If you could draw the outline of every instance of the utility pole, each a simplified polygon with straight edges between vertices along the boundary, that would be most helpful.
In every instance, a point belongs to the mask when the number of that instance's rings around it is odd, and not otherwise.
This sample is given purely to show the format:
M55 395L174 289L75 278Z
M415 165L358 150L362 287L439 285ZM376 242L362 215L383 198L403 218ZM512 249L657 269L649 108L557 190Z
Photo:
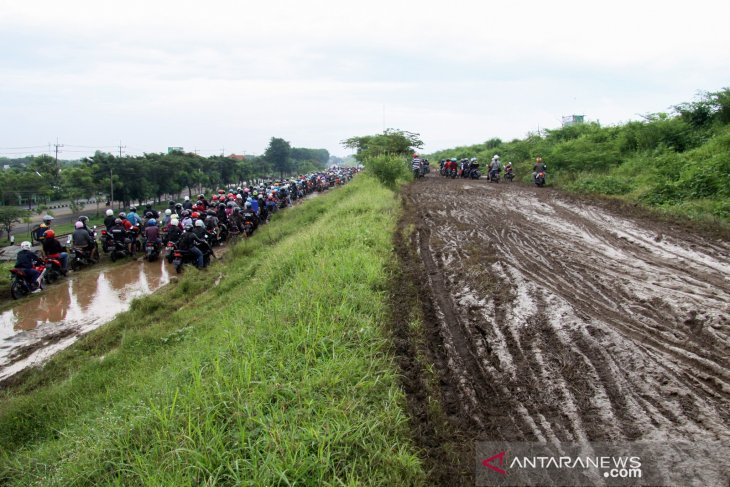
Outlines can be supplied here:
M123 146L121 141L121 139L118 147L119 149L119 158L123 157L122 156L122 149L126 149L126 146Z
M57 139L56 144L54 144L55 150L55 165L57 173L60 172L59 164L58 163L58 159L59 147L63 147L64 145L58 143L58 136Z

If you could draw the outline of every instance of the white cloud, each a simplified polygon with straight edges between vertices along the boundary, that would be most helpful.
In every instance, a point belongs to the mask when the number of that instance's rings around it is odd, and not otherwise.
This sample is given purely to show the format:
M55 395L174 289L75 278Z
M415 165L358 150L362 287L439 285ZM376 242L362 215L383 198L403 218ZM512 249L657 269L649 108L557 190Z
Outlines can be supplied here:
M502 2L464 1L411 3L401 0L358 2L272 0L260 3L229 1L145 1L109 2L74 1L0 2L0 63L0 96L6 118L0 122L1 146L37 145L60 136L78 141L118 141L122 136L130 146L162 151L167 145L246 147L248 152L262 152L271 136L282 136L298 146L321 146L343 154L339 141L347 137L382 130L384 104L387 126L421 132L430 149L479 142L494 136L510 139L541 126L556 126L559 116L577 111L610 124L688 100L699 89L720 89L730 78L730 65L726 62L730 31L724 27L730 8L715 1L701 0L688 4L618 0L608 4L567 0Z

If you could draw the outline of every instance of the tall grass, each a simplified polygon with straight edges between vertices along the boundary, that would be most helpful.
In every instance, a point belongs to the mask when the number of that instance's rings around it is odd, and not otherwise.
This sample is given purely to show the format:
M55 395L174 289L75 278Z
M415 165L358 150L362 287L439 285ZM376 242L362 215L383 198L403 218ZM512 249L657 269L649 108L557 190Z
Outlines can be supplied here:
M382 321L384 311L385 265L389 258L396 205L393 193L363 175L349 185L284 212L272 223L233 249L228 261L203 273L190 270L181 281L159 295L136 302L132 309L51 361L45 369L30 373L22 386L3 392L0 398L0 483L11 485L409 485L424 483L424 473L410 441L403 403Z

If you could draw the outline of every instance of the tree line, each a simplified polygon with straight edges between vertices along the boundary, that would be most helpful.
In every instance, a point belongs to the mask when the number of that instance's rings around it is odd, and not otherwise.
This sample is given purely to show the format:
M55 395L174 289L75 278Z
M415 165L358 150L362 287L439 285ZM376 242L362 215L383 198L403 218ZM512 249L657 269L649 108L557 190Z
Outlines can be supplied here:
M316 149L292 147L288 141L273 136L264 154L260 156L216 156L204 157L191 152L147 153L141 156L117 156L108 152L97 151L93 156L76 161L58 161L49 155L31 156L18 161L0 160L4 164L12 163L10 168L0 172L0 199L3 205L29 206L29 203L45 203L55 200L68 200L72 202L94 198L101 198L112 203L117 202L128 206L130 202L155 199L159 201L163 196L185 192L191 195L202 188L213 188L236 184L258 178L283 177L326 169L330 160L330 153L325 149Z

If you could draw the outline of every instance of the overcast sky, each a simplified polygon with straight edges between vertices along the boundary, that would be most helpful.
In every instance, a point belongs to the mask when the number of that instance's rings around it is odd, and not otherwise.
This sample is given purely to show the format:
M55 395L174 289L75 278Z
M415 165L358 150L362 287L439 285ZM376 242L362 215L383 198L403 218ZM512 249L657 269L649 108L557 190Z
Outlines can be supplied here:
M580 114L604 124L616 124L693 99L698 90L714 91L730 85L730 2L697 0L691 2L647 1L466 1L418 2L397 0L197 1L144 0L42 1L0 0L0 156L47 152L49 143L62 143L60 158L69 159L91 154L94 148L115 152L121 140L125 153L160 152L173 145L203 154L262 153L272 136L281 137L298 147L325 148L335 155L346 155L339 141L352 136L381 132L385 126L420 133L428 151L481 142L493 137L509 140L540 128L558 128L561 115Z

